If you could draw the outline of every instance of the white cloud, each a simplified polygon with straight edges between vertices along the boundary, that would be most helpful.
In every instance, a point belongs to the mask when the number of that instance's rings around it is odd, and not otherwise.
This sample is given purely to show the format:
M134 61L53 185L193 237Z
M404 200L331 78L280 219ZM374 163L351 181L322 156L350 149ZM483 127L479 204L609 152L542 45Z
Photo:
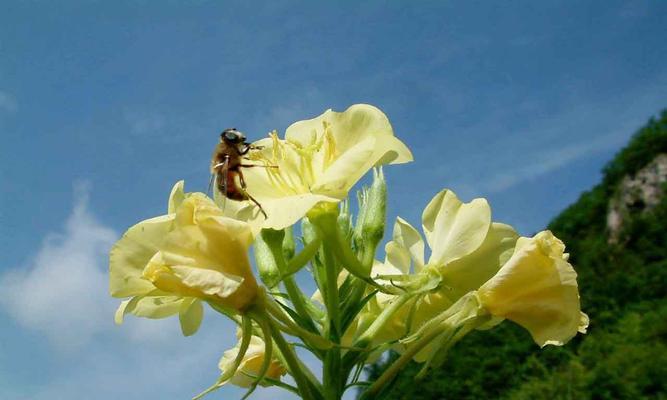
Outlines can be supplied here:
M118 237L117 233L95 218L88 205L88 191L86 185L79 185L75 191L73 210L60 232L49 234L26 265L14 268L0 276L0 306L19 323L19 331L10 335L10 347L32 346L32 342L21 340L23 330L40 332L53 346L30 360L36 379L28 385L11 383L12 398L36 400L60 398L88 398L93 392L98 399L188 398L209 386L218 376L217 362L224 350L233 346L236 340L234 323L207 308L204 323L197 335L187 338L182 337L177 317L159 320L128 317L121 327L113 326L113 313L120 300L109 297L107 265L109 248ZM269 396L272 400L290 400L296 398L283 390L258 388L257 398ZM241 398L245 389L226 386L210 398ZM20 360L8 361L9 365L0 365L0 371L5 371Z
M613 134L589 141L542 152L537 154L529 163L513 168L501 173L494 175L487 181L483 184L489 193L499 192L510 188L522 182L533 179L558 169L574 161L599 152L617 147L627 139L627 132L621 132L618 134Z
M97 220L88 208L88 186L80 183L75 189L75 199L73 209L61 232L49 234L29 262L24 266L11 269L0 277L0 289L4 294L0 299L0 304L22 327L44 334L58 350L68 352L83 349L94 336L105 334L112 337L119 334L133 342L148 343L161 346L179 337L180 331L177 324L167 320L151 320L127 318L122 328L114 326L113 315L120 301L108 295L108 257L109 249L118 237L117 233Z
M86 187L80 186L76 191L76 200L73 211L65 224L63 232L48 235L32 260L28 265L11 270L3 275L0 280L0 287L5 296L0 298L0 302L7 312L23 326L44 333L53 343L62 348L71 348L83 345L96 333L108 327L110 320L108 315L102 312L113 307L109 298L99 295L108 293L105 261L110 247L117 235L114 231L98 222L89 212L87 208L88 195Z
M234 323L208 309L200 332L188 339L181 336L177 318L154 320L128 317L122 327L113 326L113 313L120 300L108 297L107 259L109 249L119 234L95 218L88 205L88 191L85 185L80 185L75 192L73 211L60 231L48 235L26 266L13 268L0 277L0 304L19 324L23 330L41 332L53 345L53 351L45 351L31 361L39 378L27 385L13 384L12 398L36 400L59 398L87 398L92 392L99 399L187 398L206 388L218 377L217 361L224 351L236 342ZM291 400L297 397L279 388L259 388L252 397L258 399ZM246 390L232 386L223 388L210 398L240 398ZM299 353L316 374L321 374L321 364L312 356L299 349ZM13 335L11 346L31 346L30 342L21 342L20 335ZM351 399L354 393L350 392L345 399Z
M9 93L5 91L0 90L0 110L9 113L13 113L17 111L18 105L14 96Z

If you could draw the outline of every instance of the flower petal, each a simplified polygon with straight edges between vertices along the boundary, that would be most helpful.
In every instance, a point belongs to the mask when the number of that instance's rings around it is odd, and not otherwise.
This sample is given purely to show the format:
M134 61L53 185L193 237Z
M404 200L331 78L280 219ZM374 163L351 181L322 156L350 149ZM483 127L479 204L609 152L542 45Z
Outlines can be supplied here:
M151 260L144 271L144 276L161 290L183 296L201 297L212 296L218 297L223 299L231 296L239 289L243 282L243 277L228 274L212 269L207 269L195 266L200 261L173 253L158 252Z
M173 215L165 215L140 222L129 229L119 241L115 243L110 252L110 292L113 297L125 297L144 294L156 288L142 277L142 271L149 261L158 250L172 224L174 219Z
M510 225L498 223L492 223L487 236L478 248L467 256L454 261L442 268L443 283L446 287L442 292L454 302L468 292L476 290L483 284L495 275L501 267L512 255L514 247L519 236Z
M345 197L350 188L369 170L373 167L378 160L374 158L375 153L376 139L371 136L362 141L358 142L356 146L347 150L334 160L332 164L317 177L315 184L311 190L316 193L326 193L327 195L341 199Z
M233 376L228 382L241 387L250 387L255 380L252 376L259 374L265 355L265 343L260 337L252 335L249 346L238 369ZM229 350L225 351L219 363L219 368L223 373L232 367L240 347L240 342L235 347ZM286 370L278 360L272 359L269 369L265 375L270 378L278 379L287 372Z
M462 203L452 191L443 190L434 197L424 210L422 217L424 231L432 252L429 263L435 265L443 265L461 258L471 253L481 245L487 235L491 222L491 213L489 205L485 199L475 199L469 203Z
M393 229L393 241L399 244L408 251L414 264L415 273L418 273L424 267L424 243L419 232L406 221L398 216Z
M264 228L270 228L280 230L293 225L306 215L315 205L321 202L339 202L340 199L324 195L305 193L285 197L261 203L269 217L261 223Z
M521 325L529 331L536 342L541 346L548 344L561 345L570 340L578 331L583 329L582 325L587 322L580 310L580 304L575 271L569 263L563 259L563 244L548 231L542 231L532 238L524 238L518 241L513 255L494 277L479 288L478 295L481 303L492 315L507 318Z
M170 214L175 213L177 208L182 203L186 196L184 189L184 181L180 179L173 187L170 194L168 204L168 213Z
M160 294L161 292L156 290L154 295L150 295L136 296L132 299L123 301L116 312L115 319L116 324L121 324L123 321L123 316L129 313L141 317L156 319L166 318L179 312L183 298L178 296Z
M182 332L184 336L190 336L197 332L201 324L203 317L203 308L201 300L194 298L187 298L181 303L181 307L179 309L179 318Z

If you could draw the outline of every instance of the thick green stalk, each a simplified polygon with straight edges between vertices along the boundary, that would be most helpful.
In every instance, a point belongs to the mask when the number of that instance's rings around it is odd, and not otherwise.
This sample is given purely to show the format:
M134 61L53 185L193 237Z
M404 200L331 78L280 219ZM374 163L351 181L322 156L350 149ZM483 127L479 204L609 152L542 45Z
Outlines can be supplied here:
M282 335L270 317L261 318L266 322L272 337L284 360L290 373L294 379L299 390L302 400L320 400L322 397L317 388L318 384L316 380L312 381L312 373L308 373L306 367L302 364L291 346Z
M393 318L395 313L399 311L407 302L417 294L408 292L400 296L396 297L394 301L388 306L384 308L384 309L363 334L357 339L353 345L353 347L365 348L368 344L372 342L374 338L385 325L388 322Z
M296 323L290 318L276 301L267 296L266 301L266 311L289 330L285 332L291 335L300 337L305 344L316 349L327 349L333 347L333 343L323 337L318 333L314 333L302 327Z
M306 328L314 332L318 331L310 315L306 306L305 301L304 295L301 290L296 283L293 276L287 276L283 281L284 286L291 301L297 313L307 325Z
M284 277L292 275L299 271L303 267L314 257L320 247L321 239L317 236L314 240L305 245L301 252L297 254L292 258L288 261L286 266L285 271L282 271L282 276Z
M323 252L324 252L324 264L326 272L326 291L325 304L328 316L328 336L331 341L337 344L340 344L340 316L339 289L337 283L337 279L338 269L331 249L325 241ZM324 368L323 375L326 400L339 400L341 396L341 383L342 378L341 373L341 356L339 347L335 346L327 351L324 358Z
M352 347L356 349L348 352L343 359L342 367L344 372L348 374L356 364L360 361L360 357L367 349L375 337L386 324L393 318L395 313L399 310L416 295L412 293L406 293L397 297L390 305L386 307L367 329L358 338L353 344Z

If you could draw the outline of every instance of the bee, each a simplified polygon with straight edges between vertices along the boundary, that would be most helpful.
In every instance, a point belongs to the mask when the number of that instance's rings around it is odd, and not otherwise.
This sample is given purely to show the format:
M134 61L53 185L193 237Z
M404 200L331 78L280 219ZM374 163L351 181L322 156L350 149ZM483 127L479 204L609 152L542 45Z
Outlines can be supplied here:
M215 182L215 188L226 198L233 200L240 201L249 200L259 207L260 211L266 219L268 216L258 201L249 194L246 190L246 183L243 175L242 168L261 167L275 167L270 166L251 164L244 164L243 161L248 159L243 156L254 150L260 150L262 146L256 146L246 142L246 136L235 128L230 128L224 130L220 135L220 141L216 146L211 159L211 171L212 177L211 183Z

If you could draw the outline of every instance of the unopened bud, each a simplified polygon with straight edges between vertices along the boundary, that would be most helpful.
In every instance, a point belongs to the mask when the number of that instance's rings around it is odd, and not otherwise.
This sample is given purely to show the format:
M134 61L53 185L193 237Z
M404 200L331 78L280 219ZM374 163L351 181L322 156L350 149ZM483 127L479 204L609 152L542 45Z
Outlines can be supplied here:
M294 239L292 226L285 228L284 233L284 238L282 244L282 249L283 255L286 261L291 260L294 256L296 248L295 240Z
M376 247L383 238L386 214L386 203L387 193L386 182L381 168L374 169L373 183L361 196L360 213L360 217L355 228L355 242L361 241L361 247L365 253L370 253L374 254ZM366 264L369 260L364 259Z
M284 266L283 251L283 241L285 234L284 230L263 229L260 234L255 238L254 249L254 254L260 277L267 287L271 288L277 285L281 279L281 270Z
M349 210L349 202L345 199L340 205L339 210L339 214L337 220L340 229L348 240L349 240L352 235L352 217Z

